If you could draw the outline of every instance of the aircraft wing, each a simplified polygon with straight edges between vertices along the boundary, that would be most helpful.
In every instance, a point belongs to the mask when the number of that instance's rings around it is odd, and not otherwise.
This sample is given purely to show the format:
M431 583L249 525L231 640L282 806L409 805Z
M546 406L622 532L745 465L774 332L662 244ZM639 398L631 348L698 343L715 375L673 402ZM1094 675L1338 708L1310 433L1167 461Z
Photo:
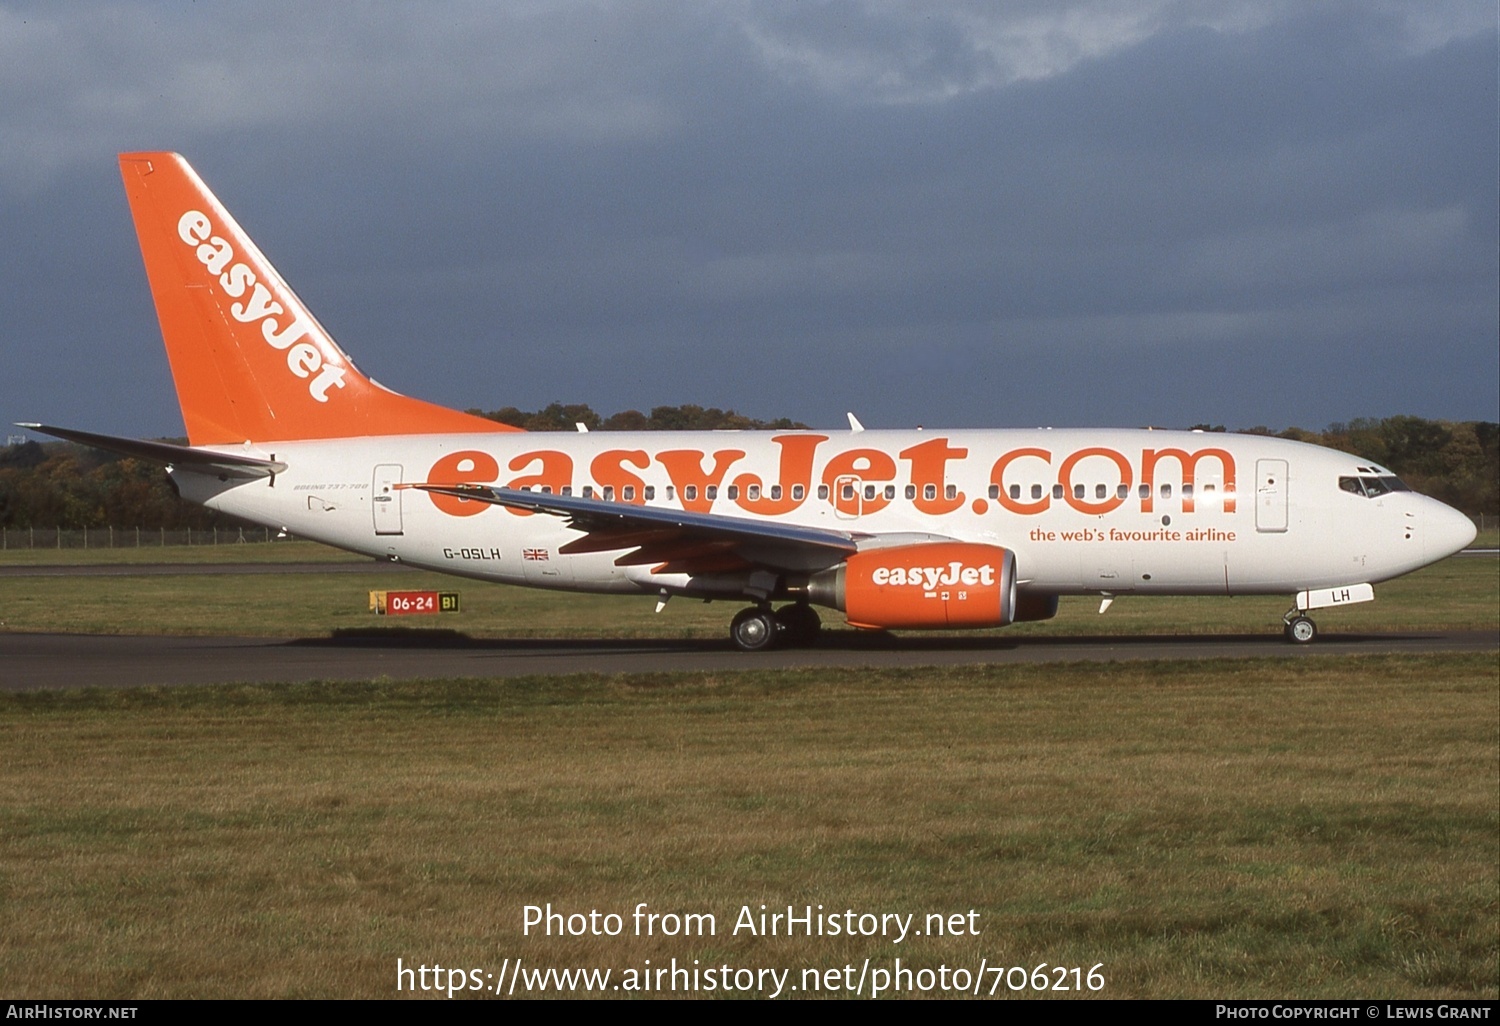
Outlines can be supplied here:
M286 470L288 466L282 462L232 453L222 453L168 443L133 439L32 423L21 423L17 426L96 448L188 470L237 477L272 477Z
M673 509L480 485L446 485L418 483L403 486L565 519L569 527L585 533L559 549L564 555L630 549L614 561L619 565L651 565L654 573L708 574L760 568L787 571L813 571L836 565L856 551L864 534Z

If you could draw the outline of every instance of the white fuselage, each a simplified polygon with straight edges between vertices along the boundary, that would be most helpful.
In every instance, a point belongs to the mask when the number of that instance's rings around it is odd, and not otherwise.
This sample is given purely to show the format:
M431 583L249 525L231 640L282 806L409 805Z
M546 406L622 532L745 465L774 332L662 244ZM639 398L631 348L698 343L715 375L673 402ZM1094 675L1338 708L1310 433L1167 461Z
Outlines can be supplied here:
M1474 537L1468 518L1434 500L1406 490L1370 494L1341 487L1341 479L1379 479L1390 474L1355 456L1277 438L1217 433L1128 430L857 431L411 435L261 444L247 454L273 458L288 467L273 479L222 480L180 469L173 474L184 496L216 509L335 546L446 573L519 585L603 592L730 594L738 590L734 578L655 573L650 565L617 565L623 550L570 554L558 551L581 535L562 519L395 486L421 483L497 485L851 532L870 548L940 538L1004 547L1014 552L1020 588L1035 593L1241 594L1280 593L1386 580L1448 556Z

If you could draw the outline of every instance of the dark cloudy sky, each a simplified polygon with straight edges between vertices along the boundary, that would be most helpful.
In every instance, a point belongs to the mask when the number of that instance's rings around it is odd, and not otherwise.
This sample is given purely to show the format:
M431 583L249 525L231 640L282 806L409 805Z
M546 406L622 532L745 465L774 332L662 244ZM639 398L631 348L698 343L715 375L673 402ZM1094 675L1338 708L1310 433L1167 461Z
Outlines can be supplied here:
M1497 326L1497 31L1493 1L1068 0L799 2L142 3L0 3L0 418L150 436L182 430L115 162L118 150L180 150L364 370L398 390L457 407L586 402L601 412L691 402L834 427L851 408L870 426L1303 425L1404 413L1447 419L1500 419L1500 343Z

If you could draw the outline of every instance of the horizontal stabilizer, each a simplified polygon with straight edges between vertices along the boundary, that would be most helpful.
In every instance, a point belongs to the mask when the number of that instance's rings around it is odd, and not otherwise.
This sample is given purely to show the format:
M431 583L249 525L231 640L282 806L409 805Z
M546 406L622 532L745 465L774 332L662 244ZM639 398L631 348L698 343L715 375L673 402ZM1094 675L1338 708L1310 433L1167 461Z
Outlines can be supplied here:
M32 423L23 423L18 426L87 446L185 469L242 477L260 477L273 476L286 470L288 466L282 462L237 454L228 454L162 442L132 439Z

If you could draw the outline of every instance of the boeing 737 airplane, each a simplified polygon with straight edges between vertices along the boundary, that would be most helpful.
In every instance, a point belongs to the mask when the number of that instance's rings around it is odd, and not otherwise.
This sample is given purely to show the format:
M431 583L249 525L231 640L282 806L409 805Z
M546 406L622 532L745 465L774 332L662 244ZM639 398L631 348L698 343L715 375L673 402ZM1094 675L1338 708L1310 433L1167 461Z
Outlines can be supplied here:
M392 392L361 374L181 156L170 153L131 153L120 164L190 444L139 441L43 425L24 425L62 438L163 463L182 496L213 509L337 547L444 573L530 587L745 602L728 629L733 643L746 651L812 642L821 624L814 605L838 610L854 627L875 629L985 628L1053 617L1060 595L1135 595L1290 595L1285 636L1296 643L1314 639L1310 610L1371 600L1375 584L1450 556L1476 536L1467 516L1408 489L1392 472L1356 456L1271 437L1146 430L864 430L851 415L849 431L531 434Z

